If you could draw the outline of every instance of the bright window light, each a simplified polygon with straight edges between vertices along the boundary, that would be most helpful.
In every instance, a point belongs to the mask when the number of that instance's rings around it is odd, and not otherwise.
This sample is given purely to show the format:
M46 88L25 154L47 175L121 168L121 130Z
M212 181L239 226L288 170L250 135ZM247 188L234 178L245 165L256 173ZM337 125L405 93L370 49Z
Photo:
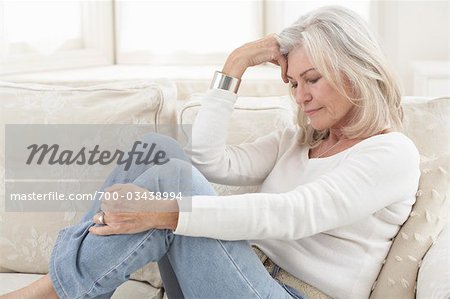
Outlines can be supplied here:
M262 33L262 22L259 1L178 1L168 0L166 1L120 1L116 3L118 17L118 51L127 53L137 51L147 51L154 54L186 53L193 54L216 53L226 53L246 42L259 38Z
M80 1L21 1L7 0L0 3L3 9L3 17L0 23L3 22L4 34L3 42L6 47L7 54L12 55L36 53L48 55L56 51L81 48L81 36L82 22L80 5Z

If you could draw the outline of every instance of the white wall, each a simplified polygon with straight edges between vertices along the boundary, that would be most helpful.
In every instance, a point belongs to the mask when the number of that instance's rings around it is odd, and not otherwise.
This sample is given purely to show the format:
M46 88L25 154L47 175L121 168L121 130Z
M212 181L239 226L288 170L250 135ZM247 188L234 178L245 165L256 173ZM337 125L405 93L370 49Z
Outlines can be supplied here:
M411 65L413 61L434 60L450 60L450 1L377 1L378 9L378 34L385 49L387 55L402 82L404 95L413 95L413 71Z

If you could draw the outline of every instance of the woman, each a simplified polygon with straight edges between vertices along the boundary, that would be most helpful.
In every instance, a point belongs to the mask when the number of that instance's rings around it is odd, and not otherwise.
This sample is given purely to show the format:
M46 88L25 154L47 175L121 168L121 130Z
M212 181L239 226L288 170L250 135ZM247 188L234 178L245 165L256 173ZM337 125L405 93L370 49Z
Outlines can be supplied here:
M61 231L52 254L49 275L29 286L5 297L50 298L108 298L120 284L127 280L131 273L151 261L158 261L168 298L295 298L305 298L302 293L274 279L259 261L250 244L258 246L274 263L294 276L337 298L367 298L394 237L407 217L414 202L419 176L419 156L414 144L400 132L402 115L398 88L379 47L362 20L349 10L338 7L325 7L308 14L282 32L245 45L232 52L206 95L193 127L192 141L188 151L196 168L192 169L185 154L173 141L158 135L150 135L148 140L159 144L171 161L163 165L135 165L129 172L117 168L104 183L106 191L124 194L129 191L145 192L174 191L192 197L192 212L180 212L176 201L165 202L168 212L122 212L114 203L106 202L96 206L76 225ZM298 105L298 126L277 131L254 142L237 146L225 146L227 131L240 80L247 68L269 61L280 66L283 80L290 83L293 97ZM211 182L236 185L261 185L259 193L228 196L217 196L203 175Z

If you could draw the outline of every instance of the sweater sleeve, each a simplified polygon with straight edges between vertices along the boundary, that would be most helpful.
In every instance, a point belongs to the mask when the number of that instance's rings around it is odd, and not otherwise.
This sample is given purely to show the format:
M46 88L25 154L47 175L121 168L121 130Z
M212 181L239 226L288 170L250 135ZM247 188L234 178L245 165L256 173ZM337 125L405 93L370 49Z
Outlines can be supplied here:
M419 155L413 143L407 137L398 139L381 138L376 142L359 143L337 167L309 183L297 187L291 191L279 194L261 193L226 196L192 196L192 212L180 213L176 234L207 237L228 240L257 239L298 239L350 224L367 217L377 211L394 203L411 199L417 190L420 173L419 168Z
M278 154L281 131L276 131L266 136L261 137L251 143L246 143L238 145L226 145L227 135L231 116L237 97L234 93L227 91L215 89L210 89L203 99L200 110L193 125L192 132L192 137L188 145L185 149L185 152L190 155L193 164L210 182L232 185L258 185L262 183L274 166L276 162Z

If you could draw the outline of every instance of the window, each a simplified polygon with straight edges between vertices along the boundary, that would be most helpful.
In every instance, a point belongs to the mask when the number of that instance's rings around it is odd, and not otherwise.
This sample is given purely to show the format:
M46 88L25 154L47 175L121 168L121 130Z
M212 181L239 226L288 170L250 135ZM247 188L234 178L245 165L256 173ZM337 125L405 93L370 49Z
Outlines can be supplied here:
M117 31L117 63L185 64L213 64L223 61L228 53L245 42L259 38L263 35L262 16L262 1L172 1L118 1L116 7Z
M241 0L112 0L92 1L88 0L32 1L0 0L0 74L114 64L200 65L221 64L231 51L246 42L260 38L270 33L279 31L293 22L301 15L313 9L324 5L337 4L347 6L363 16L370 23L373 11L370 0L348 1L325 0L309 1Z
M225 1L119 1L116 6L117 50L117 62L125 64L137 64L141 63L160 64L220 64L232 50L246 42L260 38L270 33L277 32L294 22L300 15L324 5L340 4L354 10L369 22L370 0L350 1L323 0L317 1L275 1L267 0Z
M27 71L88 66L113 63L112 16L112 2L88 1L28 1L0 0L0 73L3 74Z

